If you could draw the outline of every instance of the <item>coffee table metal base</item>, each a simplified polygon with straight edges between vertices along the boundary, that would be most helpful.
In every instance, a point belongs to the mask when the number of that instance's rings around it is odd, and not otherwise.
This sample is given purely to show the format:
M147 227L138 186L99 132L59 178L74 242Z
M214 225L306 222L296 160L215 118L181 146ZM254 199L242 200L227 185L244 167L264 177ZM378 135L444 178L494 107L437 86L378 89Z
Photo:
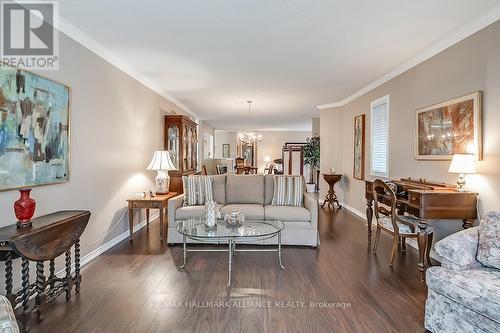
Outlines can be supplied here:
M180 268L184 269L186 264L188 252L228 252L228 279L227 286L230 287L231 286L232 266L232 257L238 252L278 252L278 260L280 268L284 270L285 268L282 263L281 235L281 231L277 234L278 244L278 249L236 249L236 243L231 236L228 240L227 249L187 249L187 236L183 234L183 262Z

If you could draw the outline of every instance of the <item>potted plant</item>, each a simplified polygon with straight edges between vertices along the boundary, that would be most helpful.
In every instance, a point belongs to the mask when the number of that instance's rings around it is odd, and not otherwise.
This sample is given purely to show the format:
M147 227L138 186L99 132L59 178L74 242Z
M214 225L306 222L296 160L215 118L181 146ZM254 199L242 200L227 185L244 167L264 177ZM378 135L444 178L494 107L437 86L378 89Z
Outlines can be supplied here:
M310 174L308 183L306 184L307 192L315 192L316 185L314 182L314 173L315 169L320 167L320 137L316 135L310 138L307 138L306 143L303 149L303 155L304 163L310 165Z

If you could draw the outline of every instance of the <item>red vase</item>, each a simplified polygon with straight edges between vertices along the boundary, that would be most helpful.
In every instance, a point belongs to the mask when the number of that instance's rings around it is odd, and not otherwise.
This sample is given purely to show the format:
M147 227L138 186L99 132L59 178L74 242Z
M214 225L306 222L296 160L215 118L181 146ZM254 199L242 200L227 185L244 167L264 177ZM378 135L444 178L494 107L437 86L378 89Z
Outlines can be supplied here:
M17 224L21 227L27 226L31 225L31 219L34 214L36 206L36 202L30 196L31 189L23 189L19 190L21 195L19 199L14 203L14 207L15 215L18 220Z

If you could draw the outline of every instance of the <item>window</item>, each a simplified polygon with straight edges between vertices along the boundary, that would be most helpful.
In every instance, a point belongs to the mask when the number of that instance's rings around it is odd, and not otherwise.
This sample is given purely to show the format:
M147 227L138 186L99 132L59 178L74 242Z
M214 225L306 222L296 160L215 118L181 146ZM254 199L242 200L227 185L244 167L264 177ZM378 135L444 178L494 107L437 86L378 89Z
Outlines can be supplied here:
M389 96L387 95L376 100L371 103L371 112L370 116L371 122L371 165L370 169L371 175L387 178L389 177Z

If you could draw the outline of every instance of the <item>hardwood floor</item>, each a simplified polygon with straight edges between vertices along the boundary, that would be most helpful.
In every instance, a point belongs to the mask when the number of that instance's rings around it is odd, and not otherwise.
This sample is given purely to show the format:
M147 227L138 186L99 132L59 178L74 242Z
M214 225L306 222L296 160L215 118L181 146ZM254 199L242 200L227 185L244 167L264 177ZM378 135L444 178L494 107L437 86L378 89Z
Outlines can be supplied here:
M153 223L149 230L144 229L136 234L132 244L127 239L83 268L82 292L67 304L62 296L46 309L44 322L32 324L32 332L283 332L424 332L423 319L426 290L425 283L419 281L417 265L417 251L411 248L404 254L399 252L392 269L388 264L391 241L387 235L382 234L377 255L372 254L367 244L366 227L360 220L344 209L334 211L320 209L320 224L321 246L317 249L302 247L284 247L283 259L286 270L280 271L275 253L238 253L233 262L233 287L226 288L227 253L189 253L186 270L180 270L178 266L181 256L181 247L161 245L158 236L158 222ZM210 308L208 302L220 302ZM316 302L318 307L310 308L311 302ZM327 303L334 307L319 307Z

